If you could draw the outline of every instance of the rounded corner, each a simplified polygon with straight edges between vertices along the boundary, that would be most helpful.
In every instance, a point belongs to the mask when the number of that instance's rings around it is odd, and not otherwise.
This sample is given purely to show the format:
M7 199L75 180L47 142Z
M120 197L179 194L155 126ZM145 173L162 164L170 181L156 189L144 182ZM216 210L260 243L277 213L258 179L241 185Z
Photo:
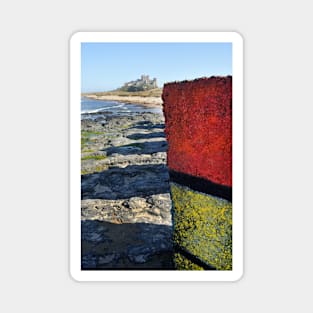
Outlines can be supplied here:
M71 268L70 268L68 272L68 274L71 280L75 282L76 283L80 283L82 281L79 276L79 272L76 271Z
M244 36L238 31L233 31L232 34L233 37L234 35L234 40L238 41L239 43L243 44L244 40Z
M80 31L76 31L74 32L70 35L69 40L70 44L72 44L77 41L80 41L80 36L81 38L82 32Z
M236 283L241 281L244 277L245 275L244 276L244 271L242 268L241 270L234 274L234 276L232 280L232 282Z

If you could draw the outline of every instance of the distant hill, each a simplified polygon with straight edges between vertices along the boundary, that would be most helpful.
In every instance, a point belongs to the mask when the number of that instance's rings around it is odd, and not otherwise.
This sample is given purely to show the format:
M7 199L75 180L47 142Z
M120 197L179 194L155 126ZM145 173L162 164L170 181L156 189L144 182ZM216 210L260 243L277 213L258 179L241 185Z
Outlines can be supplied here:
M149 75L141 75L141 78L138 79L133 81L127 82L121 87L116 90L123 91L132 92L145 91L154 89L158 88L157 84L157 80L158 79L154 78L150 80Z
M86 95L86 96L90 95L101 96L111 96L109 95L115 96L119 96L123 97L131 96L150 97L161 97L163 89L161 88L154 88L156 89L151 89L143 91L135 91L129 92L131 91L125 91L118 89L118 90L103 92L96 92L82 93L82 96Z

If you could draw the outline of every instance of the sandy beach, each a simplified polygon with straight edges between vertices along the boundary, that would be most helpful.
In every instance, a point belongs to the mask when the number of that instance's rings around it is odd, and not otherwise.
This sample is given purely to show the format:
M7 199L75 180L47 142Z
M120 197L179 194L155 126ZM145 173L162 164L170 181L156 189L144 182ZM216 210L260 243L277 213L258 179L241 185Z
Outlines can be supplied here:
M109 95L95 95L91 94L89 95L85 95L83 96L90 99L101 100L114 101L126 103L136 104L140 104L149 107L161 107L162 105L162 101L161 97L151 97L133 96L129 96Z

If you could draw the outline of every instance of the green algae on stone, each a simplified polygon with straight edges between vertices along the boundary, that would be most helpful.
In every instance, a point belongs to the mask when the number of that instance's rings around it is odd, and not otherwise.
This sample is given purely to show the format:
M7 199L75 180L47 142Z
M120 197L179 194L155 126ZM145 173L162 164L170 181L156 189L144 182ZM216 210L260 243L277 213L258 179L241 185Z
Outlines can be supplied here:
M88 168L82 168L81 171L81 175L91 174L98 173L104 171L106 171L108 169L108 165L106 164L102 164L98 165L94 166L96 167Z
M81 160L102 160L107 158L107 156L106 155L102 155L96 154L98 155L93 154L91 155L86 155L82 157L81 156Z

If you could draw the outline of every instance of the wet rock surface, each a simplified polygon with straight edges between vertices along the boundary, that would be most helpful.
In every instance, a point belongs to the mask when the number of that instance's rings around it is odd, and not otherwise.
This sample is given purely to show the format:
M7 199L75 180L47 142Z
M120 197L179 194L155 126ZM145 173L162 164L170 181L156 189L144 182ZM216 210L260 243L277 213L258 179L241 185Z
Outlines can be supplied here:
M161 114L148 113L132 113L120 116L106 115L92 119L83 119L81 123L81 145L82 149L81 160L81 205L82 269L173 269L172 258L172 231L171 202L169 192L169 178L166 163L166 157L167 145L164 134L164 119Z

